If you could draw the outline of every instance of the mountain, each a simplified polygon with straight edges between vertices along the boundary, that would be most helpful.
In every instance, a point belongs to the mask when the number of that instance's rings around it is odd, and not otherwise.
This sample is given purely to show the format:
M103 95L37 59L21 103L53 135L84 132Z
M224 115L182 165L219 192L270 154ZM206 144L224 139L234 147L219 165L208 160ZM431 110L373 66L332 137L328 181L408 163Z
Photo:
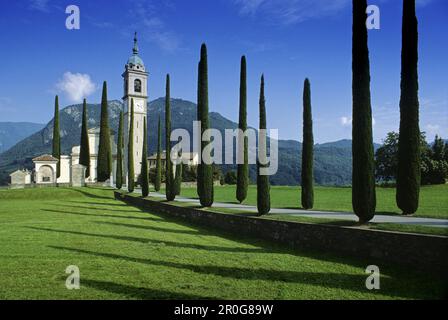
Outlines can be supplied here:
M5 151L14 145L21 140L42 129L46 125L37 123L25 122L0 122L0 153Z
M351 183L351 140L342 140L334 143L316 144L315 149L315 179L317 184L326 185L346 185ZM32 158L43 153L51 153L53 119L39 131L31 135L0 155L0 183L7 183L7 174L19 168L32 168ZM270 177L271 183L275 185L297 185L300 181L301 153L302 144L297 141L291 140L278 140L279 152L279 166L277 174ZM60 111L61 147L63 154L70 154L72 146L79 145L81 126L82 104L67 106ZM187 129L192 137L192 123L196 119L197 109L194 103L179 99L172 99L171 103L172 113L172 129L183 128ZM157 120L159 115L163 125L164 121L165 98L160 98L148 103L148 134L149 152L155 152L157 137ZM215 112L210 112L210 119L211 127L219 130L224 137L224 129L234 129L238 127L236 123ZM110 127L116 131L118 127L119 113L123 106L121 101L114 100L109 102L109 113ZM88 104L88 122L90 128L98 126L100 115L100 104ZM256 181L256 166L251 164L250 169L251 180ZM222 165L222 171L235 170L236 165ZM162 140L164 145L164 134Z

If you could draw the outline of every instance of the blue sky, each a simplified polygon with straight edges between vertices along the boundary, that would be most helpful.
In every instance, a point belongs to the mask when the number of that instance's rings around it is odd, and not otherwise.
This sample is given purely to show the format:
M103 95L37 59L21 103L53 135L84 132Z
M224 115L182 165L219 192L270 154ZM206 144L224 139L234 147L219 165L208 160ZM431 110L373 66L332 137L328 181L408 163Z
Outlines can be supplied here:
M131 53L133 32L138 31L140 54L150 74L149 93L151 100L164 95L164 79L166 72L171 74L172 96L196 102L197 66L201 42L207 42L209 58L209 107L236 122L238 113L239 65L241 55L246 54L248 62L248 121L251 126L257 126L259 80L261 73L265 73L268 127L279 129L279 138L301 140L302 85L306 76L311 82L315 140L320 143L351 137L351 0L135 0L121 1L99 0L19 0L0 2L0 36L2 69L0 73L0 121L29 121L45 123L52 117L54 94L60 94L61 106L80 102L85 94L89 102L100 102L102 80L108 80L108 99L120 99L122 95L122 73L126 62ZM421 127L431 139L437 133L448 139L448 42L445 37L448 32L448 2L444 0L419 0L417 10L419 22L420 48L419 75L420 79ZM397 130L399 117L398 108L399 99L402 2L397 0L372 0L368 3L378 5L381 11L381 29L369 31L372 101L374 120L374 140L379 143L388 131ZM71 4L79 6L81 14L81 30L67 30L65 7Z

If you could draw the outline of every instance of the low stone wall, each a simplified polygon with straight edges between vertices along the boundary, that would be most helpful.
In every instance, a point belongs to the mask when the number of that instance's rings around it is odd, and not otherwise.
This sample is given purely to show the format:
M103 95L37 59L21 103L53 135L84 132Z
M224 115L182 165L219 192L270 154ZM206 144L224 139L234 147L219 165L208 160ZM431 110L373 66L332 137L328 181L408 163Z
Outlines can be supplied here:
M391 263L432 272L442 273L448 271L448 237L416 234L356 228L293 222L286 222L236 215L213 212L208 212L191 208L175 206L162 202L125 195L119 192L115 192L115 198L153 212L181 218L195 224L233 233L237 235L245 235L278 243L297 249L309 249L335 253L349 257L365 258L368 264L378 264L382 261L387 263Z
M181 184L181 188L192 188L197 186L197 182L194 181L190 182L186 182L184 180ZM221 186L221 184L219 180L215 180L213 183L214 186ZM161 189L165 189L166 186L164 182L162 183L161 184Z

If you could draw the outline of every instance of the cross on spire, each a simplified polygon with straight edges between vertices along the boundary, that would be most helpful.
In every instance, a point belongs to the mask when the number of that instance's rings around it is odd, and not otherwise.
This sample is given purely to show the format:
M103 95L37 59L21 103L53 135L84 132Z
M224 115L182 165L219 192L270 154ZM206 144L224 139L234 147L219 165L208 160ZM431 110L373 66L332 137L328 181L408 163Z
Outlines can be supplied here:
M134 37L134 41L133 54L136 55L138 54L137 36L137 32L135 32Z

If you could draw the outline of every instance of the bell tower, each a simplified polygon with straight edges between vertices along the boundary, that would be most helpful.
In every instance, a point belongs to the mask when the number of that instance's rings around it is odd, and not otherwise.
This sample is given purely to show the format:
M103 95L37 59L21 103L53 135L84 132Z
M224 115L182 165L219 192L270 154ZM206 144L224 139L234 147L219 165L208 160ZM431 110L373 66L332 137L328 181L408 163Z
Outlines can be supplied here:
M137 40L137 33L134 34L134 41L133 54L128 60L125 66L125 70L122 76L124 80L124 93L123 97L124 113L124 166L123 170L127 178L128 164L128 153L127 151L129 139L131 139L133 146L135 181L141 173L141 162L144 132L144 120L147 115L147 100L148 96L147 87L148 72L146 72L145 65L139 55ZM129 130L131 118L131 108L132 100L134 104L133 136L129 138Z

